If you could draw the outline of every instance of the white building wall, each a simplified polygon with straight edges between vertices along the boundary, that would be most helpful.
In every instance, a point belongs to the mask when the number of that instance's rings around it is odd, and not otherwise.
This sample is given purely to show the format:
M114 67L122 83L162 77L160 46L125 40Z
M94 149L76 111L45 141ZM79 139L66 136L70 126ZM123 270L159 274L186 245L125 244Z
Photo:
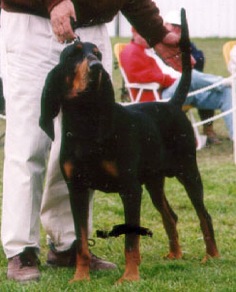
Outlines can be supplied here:
M159 8L162 16L164 16L168 11L182 8L183 7L186 9L191 37L225 37L236 38L236 0L169 0L154 0ZM120 36L130 36L130 26L126 19L120 14L119 19L120 26L119 27ZM115 24L117 20L113 20L113 22L109 23L108 27L110 35L113 36L116 34L116 28Z

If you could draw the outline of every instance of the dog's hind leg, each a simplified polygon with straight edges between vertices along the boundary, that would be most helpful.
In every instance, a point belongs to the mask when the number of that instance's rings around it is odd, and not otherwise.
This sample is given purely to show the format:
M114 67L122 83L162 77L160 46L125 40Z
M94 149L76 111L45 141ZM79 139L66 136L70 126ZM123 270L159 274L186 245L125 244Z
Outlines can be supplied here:
M146 183L146 187L151 197L153 203L156 208L160 213L162 217L163 224L169 240L169 252L167 256L167 258L172 259L178 259L182 257L182 254L178 238L178 234L176 226L178 218L170 206L166 198L164 191L164 177L159 177L147 182Z
M182 172L182 174L177 177L184 186L189 197L195 209L197 214L200 221L200 225L203 235L206 247L206 255L203 260L204 263L209 257L219 257L219 253L217 248L215 239L213 226L211 217L206 209L204 204L203 191L203 187L201 178L198 170L195 166L194 168L188 168L186 173Z
M125 258L126 262L125 269L123 276L116 283L120 283L124 281L136 281L140 279L139 272L139 267L141 260L139 246L140 235L134 233L130 233L125 235ZM131 226L140 226L140 220L141 198L142 188L138 182L131 185L130 180L124 185L129 185L128 189L123 192L123 190L120 194L124 207L125 223Z

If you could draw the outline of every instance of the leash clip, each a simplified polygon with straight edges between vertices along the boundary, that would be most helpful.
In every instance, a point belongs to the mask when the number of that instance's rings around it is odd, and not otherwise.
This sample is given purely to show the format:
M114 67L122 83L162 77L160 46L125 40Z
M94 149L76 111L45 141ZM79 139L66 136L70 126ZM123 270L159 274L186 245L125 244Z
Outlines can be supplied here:
M69 40L64 41L64 44L73 44L77 42L81 42L79 35L78 37L77 35L74 39L69 41Z

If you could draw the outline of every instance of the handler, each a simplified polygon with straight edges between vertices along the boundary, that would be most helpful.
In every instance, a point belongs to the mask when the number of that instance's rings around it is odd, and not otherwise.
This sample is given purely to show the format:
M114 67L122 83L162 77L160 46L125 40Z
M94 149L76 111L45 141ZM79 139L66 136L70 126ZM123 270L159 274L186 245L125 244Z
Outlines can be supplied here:
M158 9L152 0L52 0L39 1L17 0L1 0L2 14L1 20L2 30L2 68L7 121L6 126L5 153L3 187L2 232L2 243L8 262L7 278L19 281L39 280L40 275L38 264L38 254L40 246L40 209L43 226L48 235L51 249L48 255L48 263L55 266L69 266L75 263L75 251L73 243L75 239L73 222L71 212L67 187L61 174L59 165L60 131L60 120L56 121L56 141L50 145L49 139L39 127L40 105L42 89L48 72L58 63L60 54L68 42L72 41L76 36L80 36L81 40L95 43L103 54L103 65L110 74L112 70L112 55L111 46L105 23L111 21L116 14L120 11L148 42L150 46L154 47L169 64L178 52L177 44L180 37L164 28ZM91 269L114 269L115 265L92 256ZM44 194L42 197L46 163L50 146L51 150L48 167ZM72 19L75 26L73 31L71 24ZM166 50L167 45L170 49Z

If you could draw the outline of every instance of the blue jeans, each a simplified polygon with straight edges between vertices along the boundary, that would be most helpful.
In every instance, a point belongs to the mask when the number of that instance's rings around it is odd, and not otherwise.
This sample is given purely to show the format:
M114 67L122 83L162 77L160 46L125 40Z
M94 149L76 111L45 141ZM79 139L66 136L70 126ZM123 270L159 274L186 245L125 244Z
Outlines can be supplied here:
M231 86L221 85L213 89L195 95L187 98L185 102L186 105L191 105L199 109L210 109L214 110L218 109L222 112L226 111L232 108L232 97ZM222 80L222 77L204 73L198 71L193 69L192 72L192 79L189 92L194 91L213 84ZM172 97L179 83L180 79L178 79L169 87L164 89L162 93L162 98L165 99ZM227 114L224 118L229 134L232 139L233 133L232 114Z

